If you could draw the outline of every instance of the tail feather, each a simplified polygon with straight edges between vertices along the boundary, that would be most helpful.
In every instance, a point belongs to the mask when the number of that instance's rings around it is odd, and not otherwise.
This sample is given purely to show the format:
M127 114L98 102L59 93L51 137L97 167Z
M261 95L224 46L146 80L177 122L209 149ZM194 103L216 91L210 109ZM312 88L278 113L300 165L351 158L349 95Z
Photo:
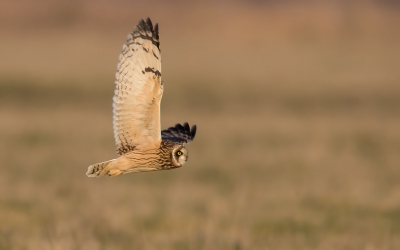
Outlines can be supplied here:
M111 160L95 164L89 166L86 175L89 177L99 177L107 173L106 169L104 169L116 159L112 159L114 160ZM103 171L104 170L106 171Z

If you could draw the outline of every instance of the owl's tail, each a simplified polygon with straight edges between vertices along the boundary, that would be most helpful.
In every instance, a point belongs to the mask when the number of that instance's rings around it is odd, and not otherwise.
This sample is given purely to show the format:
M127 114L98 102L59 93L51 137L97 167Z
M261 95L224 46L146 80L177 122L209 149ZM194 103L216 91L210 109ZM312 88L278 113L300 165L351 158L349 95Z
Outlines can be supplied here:
M114 161L116 160L114 159L112 160L111 160L95 164L89 166L86 175L89 177L99 177L108 173L107 169L109 169L110 168L104 169L108 166Z

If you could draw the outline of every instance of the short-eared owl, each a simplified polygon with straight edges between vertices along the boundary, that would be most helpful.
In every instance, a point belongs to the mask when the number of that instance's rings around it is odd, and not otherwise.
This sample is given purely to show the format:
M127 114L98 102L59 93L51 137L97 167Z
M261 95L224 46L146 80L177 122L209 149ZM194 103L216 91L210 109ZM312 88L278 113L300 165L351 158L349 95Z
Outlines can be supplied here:
M119 57L119 62L117 66L115 94L113 98L113 120L114 134L117 148L118 158L89 166L86 175L90 177L98 177L106 174L113 176L134 172L165 170L181 167L188 159L188 153L184 145L194 140L196 132L196 125L190 128L188 123L178 124L166 130L160 131L160 104L163 93L163 83L161 79L161 56L159 45L158 23L153 27L151 20L147 18L146 22L142 19L133 29L132 33L128 34L126 42L122 48L122 52Z

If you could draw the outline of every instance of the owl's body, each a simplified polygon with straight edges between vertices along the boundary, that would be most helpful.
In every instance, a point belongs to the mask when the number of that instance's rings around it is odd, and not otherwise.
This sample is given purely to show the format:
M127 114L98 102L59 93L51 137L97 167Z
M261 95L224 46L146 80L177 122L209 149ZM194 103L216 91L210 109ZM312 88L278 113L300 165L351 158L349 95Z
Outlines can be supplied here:
M185 145L193 140L196 133L196 125L191 128L186 122L183 126L179 124L166 130L160 131L160 105L163 92L163 84L161 80L161 55L159 47L158 24L153 28L150 18L145 21L141 20L138 25L134 27L133 32L129 34L119 57L116 76L116 87L113 102L113 108L114 134L117 147L118 158L89 166L86 176L95 177L105 175L114 176L127 173L174 169L182 166L188 160L188 155Z

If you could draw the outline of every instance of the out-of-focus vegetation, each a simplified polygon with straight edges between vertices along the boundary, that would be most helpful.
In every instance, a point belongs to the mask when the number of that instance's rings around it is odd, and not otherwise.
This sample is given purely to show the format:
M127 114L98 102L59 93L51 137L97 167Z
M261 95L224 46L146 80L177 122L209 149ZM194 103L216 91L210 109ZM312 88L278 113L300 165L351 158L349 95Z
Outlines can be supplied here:
M0 79L0 249L369 249L400 249L400 85L400 7L394 1L322 1L294 2L257 1L249 2L230 1L195 3L186 2L70 1L3 1L0 5L1 46ZM126 175L113 178L88 179L85 174L88 165L115 157L112 127L111 101L117 59L126 35L140 19L148 16L159 23L165 87L162 109L162 128L186 121L198 124L198 134L194 143L188 146L190 157L188 164L178 170Z

